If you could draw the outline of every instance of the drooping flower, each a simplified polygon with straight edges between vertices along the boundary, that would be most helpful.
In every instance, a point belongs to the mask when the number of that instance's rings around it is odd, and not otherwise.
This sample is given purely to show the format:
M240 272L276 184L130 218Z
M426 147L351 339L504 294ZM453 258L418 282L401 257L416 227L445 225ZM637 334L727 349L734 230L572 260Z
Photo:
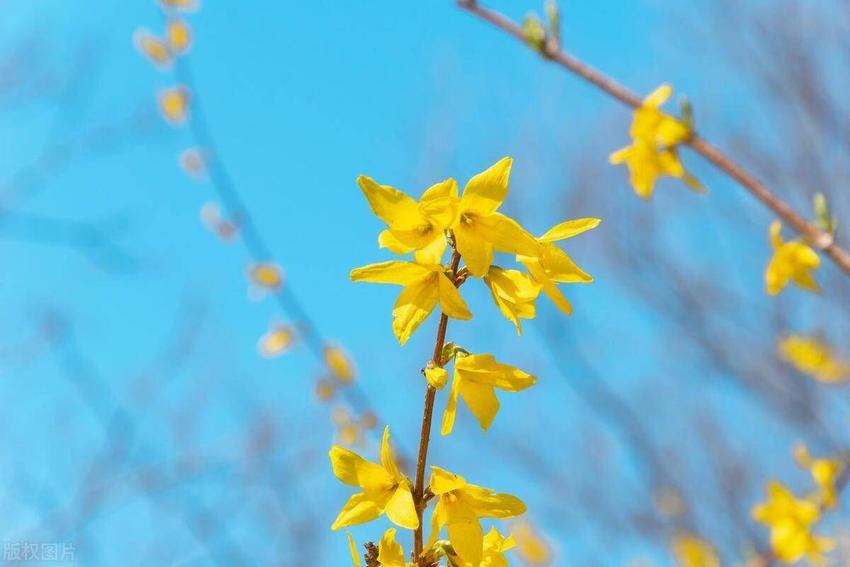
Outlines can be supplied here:
M432 517L432 526L431 539L433 543L444 526L446 526L449 540L455 552L463 561L479 566L484 556L484 536L479 519L487 517L492 518L509 518L517 516L525 512L526 508L522 501L511 495L495 493L489 489L467 483L463 477L453 474L438 467L431 466L432 474L430 481L430 489L438 498Z
M679 533L673 539L671 545L673 554L679 567L720 567L720 562L717 553L711 544L701 538L689 533Z
M295 330L291 327L287 325L277 324L270 328L268 332L262 336L258 342L258 350L263 357L272 358L280 355L290 348L294 342L296 335Z
M458 206L458 221L453 231L457 250L463 257L470 274L476 277L483 277L488 271L493 261L494 250L508 253L535 256L539 252L535 239L513 219L497 212L508 193L509 176L512 162L511 158L505 157L484 171L472 177L465 187Z
M456 180L450 178L432 186L423 193L419 202L402 192L390 186L380 185L367 176L359 176L358 182L374 214L387 224L388 228L379 235L379 245L399 254L405 254L415 250L417 262L429 264L439 263L446 246L445 231L450 229L456 222L458 201Z
M524 563L532 567L542 567L550 565L553 559L551 547L536 530L532 524L526 521L522 521L512 526L513 537L516 542L516 551L520 556Z
M333 531L346 526L372 521L385 513L390 521L401 527L412 530L418 527L419 523L413 501L411 482L399 469L389 443L389 427L384 430L381 451L381 464L369 462L350 450L334 445L329 454L335 476L345 484L361 488L362 491L352 496L344 506L332 526Z
M837 383L850 380L850 361L840 359L835 353L831 347L816 337L796 335L791 335L780 342L778 348L780 356L795 367L799 371L812 377L819 381L827 383Z
M472 315L455 285L444 272L444 268L438 264L425 264L401 261L389 261L370 265L352 270L350 277L352 281L358 281L402 285L403 289L394 306L392 328L401 345L405 344L412 334L439 303L444 314L455 319L471 319Z
M660 108L672 94L672 88L665 83L644 99L642 105L635 110L630 132L633 141L631 145L616 151L610 155L609 160L612 164L626 163L630 172L630 182L638 196L648 199L652 196L656 180L664 175L682 179L689 188L698 191L704 191L702 184L692 175L686 171L678 156L677 147L691 139L693 135L691 127L684 122L662 112Z
M837 505L838 495L836 482L845 465L841 459L835 458L813 458L805 445L799 444L794 449L794 456L799 466L809 471L817 489L815 496L816 501L827 510L833 508Z
M553 227L537 239L540 246L540 254L535 257L518 255L517 260L525 266L537 284L541 286L544 293L566 315L572 314L572 306L556 285L556 283L589 283L593 281L592 277L577 266L569 256L553 242L567 239L597 227L602 220L594 218L583 218L563 222Z
M495 357L490 354L477 354L463 355L459 352L455 358L453 381L441 428L441 435L448 435L453 429L457 408L458 397L463 398L472 413L477 418L482 429L486 431L492 422L500 406L495 393L495 387L510 392L518 392L531 386L537 381L535 377L509 365L496 362Z
M812 530L821 517L821 511L815 503L807 499L797 499L785 486L773 480L767 486L767 501L754 507L752 513L753 518L769 527L771 547L778 560L787 563L794 563L804 558L816 565L821 565L824 561L823 554L831 550L835 543L829 538L813 535Z
M533 319L536 315L536 309L535 302L542 287L529 276L516 270L507 270L492 265L483 279L490 291L493 299L502 314L515 325L518 335L522 333L521 319Z
M782 223L777 220L770 225L769 234L774 253L765 271L765 281L767 293L771 295L776 295L782 291L790 281L802 289L813 292L819 292L819 287L812 273L820 264L820 259L816 252L808 245L800 241L783 241L781 234Z
M163 116L170 124L175 125L185 122L188 116L189 108L189 91L184 87L179 86L167 89L161 92L158 99L160 110Z

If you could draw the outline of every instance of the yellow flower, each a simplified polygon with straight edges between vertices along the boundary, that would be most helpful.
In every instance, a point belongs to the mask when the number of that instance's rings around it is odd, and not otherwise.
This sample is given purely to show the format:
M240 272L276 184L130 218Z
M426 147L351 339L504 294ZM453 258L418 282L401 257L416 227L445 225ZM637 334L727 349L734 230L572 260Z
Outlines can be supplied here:
M159 68L166 68L172 63L172 54L167 44L162 40L144 29L138 29L135 33L133 38L136 48Z
M593 281L592 277L579 268L567 254L553 243L562 240L567 239L592 229L599 225L602 220L594 218L583 218L563 222L555 226L537 239L540 246L540 252L537 257L517 256L517 260L525 266L535 281L541 286L543 291L563 313L569 316L572 312L572 306L555 284L560 283L589 283Z
M513 536L516 542L516 546L517 552L525 563L532 567L540 567L550 565L552 561L552 555L551 548L530 523L526 522L520 522L512 527Z
M432 515L432 542L436 539L443 526L447 526L449 540L458 556L464 561L476 565L480 564L484 555L484 535L478 518L509 518L517 516L525 512L526 508L522 501L511 495L495 493L491 490L467 483L464 478L437 467L433 466L429 490L439 498Z
M675 536L671 544L672 550L677 562L680 567L720 567L720 562L717 554L713 547L707 542L700 538L690 534L684 533L680 533Z
M800 467L808 470L817 487L816 499L825 509L830 509L836 506L838 495L836 485L836 480L842 472L844 465L843 460L825 458L813 459L805 445L800 444L795 447L794 452L795 459Z
M795 367L799 371L809 375L822 382L829 383L835 383L847 381L850 377L850 362L838 358L829 346L817 338L797 335L792 335L781 341L778 348L780 356Z
M509 365L498 363L492 354L477 354L463 355L459 352L454 362L454 373L452 386L442 423L441 434L448 435L453 429L459 396L463 398L470 410L478 420L483 430L487 430L499 409L500 405L495 393L497 387L505 391L518 392L533 385L537 381L535 377Z
M405 554L402 545L395 541L396 530L390 527L384 534L378 546L378 561L382 567L406 567L411 564L405 561Z
M186 12L192 12L197 10L200 4L199 0L158 0L161 6L166 9L174 9Z
M819 292L819 287L811 272L820 266L820 258L812 248L800 241L784 242L781 236L782 223L777 220L770 225L769 233L774 252L765 272L765 280L768 295L778 295L791 280L800 288L813 292Z
M212 202L208 202L203 205L200 212L201 222L212 232L225 241L230 241L235 237L238 231L237 225L233 222L223 217L222 213L218 205Z
M326 345L323 350L325 363L332 375L342 382L351 382L356 376L356 370L350 358L347 354L341 347L333 345Z
M357 181L374 214L387 224L388 228L379 235L379 246L387 248L398 254L405 254L415 250L417 262L434 264L439 263L446 246L445 232L457 221L457 182L452 178L434 185L425 191L418 203L411 197L392 187L378 184L369 177L360 176Z
M277 290L282 284L283 278L281 269L276 264L269 262L260 262L250 266L248 270L248 277L256 286L270 290Z
M346 526L372 521L385 513L390 521L401 527L412 530L418 528L419 524L413 500L410 480L400 472L389 444L389 427L384 430L381 451L381 464L369 462L350 450L337 446L333 446L329 454L335 476L344 483L353 486L360 487L362 491L352 496L344 506L332 526L333 531Z
M823 553L832 549L833 543L831 539L813 535L811 529L820 520L821 512L816 504L806 499L797 499L788 489L778 482L772 481L767 486L768 501L754 507L752 513L755 520L769 526L771 533L771 547L778 560L787 563L794 563L806 557L809 562L818 565L823 563Z
M166 89L159 94L159 104L160 110L164 118L170 123L174 125L184 122L188 116L189 94L188 90L179 86Z
M507 270L492 265L483 279L490 291L493 299L502 314L515 325L518 334L522 334L522 329L520 319L533 319L536 315L535 302L542 287L527 275L516 270Z
M326 379L322 379L317 381L315 388L315 392L318 399L323 402L331 401L336 391L336 387L334 383Z
M505 552L515 547L515 542L513 536L505 537L500 534L494 526L484 537L483 544L483 558L479 567L509 567L509 562L504 556Z
M295 337L295 330L286 325L275 325L264 335L260 339L258 343L258 350L263 357L270 358L278 356L287 350L293 344Z
M356 421L351 414L348 409L342 406L337 406L332 411L331 417L337 428L336 435L336 441L342 445L347 446L356 446L361 445L364 439L363 430L361 424Z
M538 252L538 246L533 237L511 218L496 212L506 197L512 160L506 157L484 171L471 178L465 187L459 203L458 212L458 221L454 229L455 243L458 251L463 257L470 274L476 277L484 277L493 261L494 250L508 253L536 256Z
M438 264L424 264L400 261L389 261L353 269L349 277L354 281L402 285L403 289L397 300L393 310L393 330L401 345L405 344L412 334L427 317L439 301L443 314L458 319L471 319L472 315L456 287L444 272L444 268Z
M677 146L690 140L693 135L691 128L684 122L662 112L659 107L673 94L670 85L664 84L649 95L635 111L630 131L634 143L611 154L608 160L613 164L627 163L630 171L630 181L637 195L647 200L652 196L656 179L665 175L682 179L688 187L697 191L704 191L703 185L686 170L678 157Z
M191 30L187 24L182 20L178 19L172 19L168 21L166 28L166 36L168 40L168 44L172 52L182 55L189 51L192 41L192 35Z

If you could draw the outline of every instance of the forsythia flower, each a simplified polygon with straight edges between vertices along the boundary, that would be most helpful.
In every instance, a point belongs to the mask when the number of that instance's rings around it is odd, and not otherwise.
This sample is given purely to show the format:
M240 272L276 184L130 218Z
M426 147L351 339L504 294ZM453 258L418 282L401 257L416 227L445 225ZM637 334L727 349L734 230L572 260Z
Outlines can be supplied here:
M839 359L828 345L816 338L796 335L792 335L781 341L778 348L780 356L801 372L805 373L822 382L829 383L843 382L850 379L850 362Z
M166 68L172 63L172 54L167 44L162 40L144 29L140 29L135 32L133 39L136 48L159 68Z
M177 9L183 11L189 12L197 10L200 4L199 0L159 0L160 5L164 8L169 9Z
M518 335L522 333L521 319L533 319L536 315L536 309L535 302L542 287L527 275L516 270L506 270L496 266L491 266L487 274L483 279L490 291L493 299L502 314L515 325Z
M197 148L188 148L182 152L178 157L178 163L184 172L196 180L201 180L205 178L206 174L206 159L203 151Z
M707 542L702 539L692 535L683 533L675 536L671 544L673 553L679 566L682 567L720 567L720 562L717 554L713 547Z
M821 458L817 459L812 458L808 450L803 444L795 446L794 453L795 458L800 467L808 470L817 487L816 498L823 507L829 509L834 507L837 503L837 495L836 480L843 470L844 464L840 459Z
M526 522L522 522L512 526L513 537L516 542L516 550L526 564L533 567L550 565L552 561L552 553L550 547L537 532L532 525Z
M463 355L459 352L454 361L454 374L452 386L442 423L441 434L448 435L453 429L457 407L458 397L462 397L479 422L483 430L487 430L499 409L500 405L495 393L497 387L505 391L518 392L533 385L537 381L535 377L509 365L498 363L492 354L477 354Z
M820 259L816 252L805 243L798 241L784 242L781 236L782 223L777 220L770 225L769 233L774 253L766 269L765 276L766 289L769 295L776 295L782 291L788 283L792 281L802 289L814 292L819 291L819 287L811 272L820 266Z
M356 376L356 370L351 360L344 350L338 346L327 345L323 349L324 360L326 365L333 375L335 377L342 382L351 382Z
M512 536L506 538L499 533L494 526L484 537L483 544L483 558L479 567L508 567L509 563L507 559L504 555L505 552L515 547L515 542Z
M264 335L260 339L258 343L258 349L261 355L267 358L270 358L278 356L287 350L293 344L295 337L295 332L291 327L284 325L275 325Z
M183 87L174 87L162 91L159 96L159 105L161 113L168 122L175 125L184 122L187 118L188 114L189 94L188 90Z
M401 345L405 344L412 334L427 317L439 301L443 314L458 319L471 319L472 315L458 290L439 264L424 264L400 261L389 261L353 269L350 275L351 281L394 284L404 286L394 306L392 328Z
M384 430L381 451L381 465L369 462L353 452L338 446L333 446L329 454L335 476L344 483L353 486L360 487L363 491L351 496L332 525L333 531L346 526L368 522L377 518L384 513L395 524L410 530L418 528L419 524L413 500L410 480L400 472L389 444L389 427Z
M282 273L280 269L276 264L269 262L260 262L249 267L248 272L249 279L256 285L260 287L272 290L276 290L282 285L283 279Z
M752 514L754 519L770 527L771 534L770 539L772 549L778 560L787 563L794 563L806 557L808 561L818 566L824 563L823 553L830 551L833 547L832 539L813 535L812 527L819 521L821 513L819 507L814 503L805 499L797 499L788 489L778 482L772 481L767 486L768 501L753 507Z
M483 277L488 271L493 260L495 250L508 253L536 256L539 250L535 239L513 219L496 212L508 194L508 184L512 160L506 157L484 171L471 178L465 187L458 206L458 222L454 229L455 243L458 251L463 257L470 274L476 277Z
M439 498L432 516L432 542L436 539L443 526L447 526L449 540L458 556L464 561L476 566L480 565L484 555L484 537L479 518L509 518L517 516L525 512L526 508L522 501L512 495L496 494L491 490L467 483L463 477L453 474L433 465L429 490Z
M677 146L689 140L693 134L690 127L683 122L662 112L659 107L672 95L671 86L665 84L651 93L635 111L630 133L634 143L611 154L608 160L613 164L627 163L630 171L630 181L637 195L648 200L652 195L657 178L666 175L682 179L689 188L699 191L703 190L701 183L685 170L678 156Z
M411 564L405 561L405 554L402 545L395 541L396 529L390 528L384 534L379 544L378 551L378 561L382 567L406 567Z
M586 218L567 221L555 226L537 239L540 245L538 257L518 256L517 260L524 265L537 283L541 286L543 291L564 314L569 315L573 312L571 305L554 283L591 283L594 279L578 267L566 253L552 242L567 239L597 227L602 220L593 218Z
M175 53L181 55L186 53L190 48L192 40L192 35L191 30L187 24L183 21L178 19L172 19L167 23L166 30L166 35L170 49Z

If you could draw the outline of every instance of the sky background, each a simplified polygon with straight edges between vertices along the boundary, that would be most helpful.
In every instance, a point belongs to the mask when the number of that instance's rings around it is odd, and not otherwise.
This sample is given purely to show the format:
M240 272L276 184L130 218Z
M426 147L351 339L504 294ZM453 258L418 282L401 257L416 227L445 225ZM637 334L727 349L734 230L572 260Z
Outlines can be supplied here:
M311 386L320 368L303 345L272 361L258 357L255 343L273 321L285 321L272 300L251 294L244 272L250 260L240 243L222 243L198 221L201 205L216 198L209 184L190 180L177 165L177 154L193 144L187 128L166 126L157 116L154 93L175 83L172 74L158 71L134 50L131 37L139 26L160 31L162 14L152 1L38 0L0 2L0 48L8 87L0 91L0 198L7 213L0 217L0 301L4 315L0 330L0 482L0 526L3 542L38 541L75 542L79 564L210 564L216 561L286 565L294 544L251 512L253 501L279 497L283 516L308 517L315 528L305 540L319 565L349 566L345 536L326 530L350 492L333 478L325 456L335 436L327 407L316 403ZM390 258L375 245L380 226L354 182L361 173L414 194L450 175L461 183L505 155L515 158L506 209L537 235L566 218L603 215L591 203L564 210L580 154L603 168L609 152L626 142L628 114L606 98L446 1L411 4L372 2L231 3L209 0L188 19L196 39L187 60L218 151L258 228L322 335L344 346L356 362L362 387L402 448L412 448L417 440L423 387L418 371L429 356L437 317L429 319L404 348L391 333L391 310L398 288L349 283L350 268ZM587 378L580 364L551 354L573 340L626 398L638 392L677 401L661 408L650 427L662 441L675 436L673 411L712 403L719 415L734 418L742 446L761 415L721 380L710 389L687 390L685 385L640 386L658 366L687 380L700 373L699 363L679 369L669 360L686 346L658 342L670 330L621 291L616 269L595 262L591 242L641 208L620 170L592 189L621 204L622 217L605 217L600 228L565 244L568 251L597 281L565 289L577 313L555 330L553 306L542 301L540 320L528 322L521 338L498 313L480 281L463 287L475 319L450 326L449 338L474 351L489 352L540 377L537 387L518 395L505 395L493 428L483 435L464 408L451 438L434 437L430 460L481 485L519 495L557 551L559 565L591 564L606 549L612 565L643 558L663 566L671 561L661 545L629 537L607 549L605 534L581 522L581 512L553 501L552 488L529 476L522 448L535 450L553 470L570 475L588 453L606 454L600 476L617 462L616 485L598 484L617 501L640 489L641 469L562 382ZM761 107L711 61L669 49L700 25L698 4L576 0L565 4L563 38L568 49L642 94L667 80L691 96L708 137L722 137L725 123L757 118ZM663 228L671 248L684 253L697 273L720 273L731 250L738 255L725 283L750 289L756 304L767 304L760 289L770 217L699 163L689 162L712 188L710 200L699 198L673 183L662 184L657 199L678 211ZM98 496L76 491L83 480L103 473L88 464L108 447L105 430L127 436L102 486L117 487L86 515L67 511ZM275 423L276 446L262 457L274 472L257 480L244 462L246 439L266 420ZM146 497L130 487L140 471L159 466L171 473L206 464L183 482L156 486ZM759 436L758 451L775 454L775 468L787 467L788 430L774 420L772 434ZM741 222L751 239L711 232L712 217L741 205ZM218 525L212 536L180 519L182 509L212 509ZM518 20L537 5L494 0L488 4ZM379 537L381 523L352 530L358 541ZM51 347L40 340L47 320L63 338ZM193 345L184 360L169 353L179 339ZM811 327L820 312L802 309L798 324ZM376 457L375 444L365 445L364 456Z

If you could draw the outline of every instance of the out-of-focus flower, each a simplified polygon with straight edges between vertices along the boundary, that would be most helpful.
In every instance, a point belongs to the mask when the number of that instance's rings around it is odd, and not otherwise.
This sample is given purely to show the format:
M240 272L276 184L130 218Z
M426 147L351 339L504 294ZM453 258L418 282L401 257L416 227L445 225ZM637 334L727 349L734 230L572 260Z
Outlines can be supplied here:
M691 534L685 533L679 533L672 539L671 546L673 554L679 567L720 567L720 562L717 553L711 544L700 538Z
M510 392L517 392L532 386L536 381L535 377L509 365L496 362L495 357L490 354L476 354L464 355L458 353L454 362L454 373L452 386L442 423L441 434L448 435L453 429L457 407L458 397L462 398L478 421L483 430L487 430L495 417L500 405L495 393L495 387Z
M189 111L189 91L184 87L178 86L164 90L160 93L158 98L160 111L163 116L170 124L175 125L181 124L187 120Z
M673 518L681 515L685 508L685 504L679 492L671 487L662 487L654 496L654 503L658 512L665 516Z
M180 153L178 157L178 164L185 173L196 180L204 180L207 174L206 163L206 157L201 149L192 147L185 150Z
M535 302L542 287L529 276L516 270L506 270L496 266L491 266L487 274L483 279L490 291L493 299L502 314L515 325L518 335L522 333L521 319L533 319L536 315L536 309Z
M338 406L333 409L331 416L333 421L337 428L336 434L336 438L339 443L346 446L354 446L361 445L364 439L363 429L360 423L354 419L348 409L342 406Z
M781 237L782 222L776 220L770 225L769 234L774 253L765 271L765 281L767 293L771 295L776 295L782 291L788 283L792 282L802 289L812 292L819 292L819 287L812 272L820 266L820 259L816 252L808 245L798 240L786 242Z
M271 262L258 262L249 267L248 274L250 281L257 286L265 289L275 291L279 289L283 282L283 277L279 266Z
M827 510L836 507L838 496L836 482L845 465L843 460L836 458L813 458L804 444L797 444L794 449L794 456L799 466L809 471L817 489L815 496L816 501Z
M319 400L326 403L332 399L336 391L336 386L329 380L325 379L321 379L317 381L315 389L316 395Z
M572 306L557 287L555 283L589 283L593 281L592 277L577 266L569 256L560 248L554 244L554 242L570 238L597 227L602 220L594 218L583 218L563 222L553 227L537 239L540 246L539 254L535 257L523 256L518 256L517 260L525 266L538 285L542 286L543 293L565 314L569 316L572 312Z
M290 348L295 340L296 334L294 329L287 325L274 325L267 333L262 336L258 342L258 350L263 357L270 358L278 356Z
M665 83L651 93L635 111L630 131L634 143L611 154L608 160L613 164L627 163L630 173L630 182L638 196L648 200L652 196L656 180L664 175L682 179L689 188L698 191L704 191L704 187L694 176L687 172L677 153L677 147L691 139L693 135L691 127L684 122L662 112L660 108L672 94L672 88Z
M192 33L190 28L186 22L180 19L170 19L166 26L166 36L169 47L173 53L180 55L187 53L191 46L192 42Z
M817 504L807 499L797 499L784 485L772 480L767 486L767 501L754 507L751 514L755 520L770 527L770 537L771 547L777 559L785 563L795 563L805 557L813 565L822 565L825 561L824 554L834 547L832 539L814 535L811 531L821 516L821 511Z
M159 0L160 5L165 9L169 9L178 10L186 12L194 12L200 8L200 0Z
M516 551L524 562L531 567L544 567L550 565L553 559L552 551L550 546L538 532L532 524L526 521L522 521L513 525L512 528L513 537L516 543Z
M334 345L326 345L323 350L325 363L327 367L335 378L342 382L350 382L354 380L356 376L356 370L353 363L348 355L340 346Z
M137 50L145 56L159 68L164 69L168 68L172 62L172 54L166 42L145 29L141 28L134 33L133 40Z
M516 497L505 494L498 494L489 489L467 483L465 479L433 465L429 488L438 498L432 517L431 544L436 540L443 526L447 527L448 537L455 552L463 561L479 566L484 556L484 537L479 518L512 518L524 513L526 509L525 504Z
M366 412L361 416L360 423L364 429L374 429L377 425L377 417L374 413Z
M833 351L831 347L815 337L797 335L793 335L784 339L779 343L778 350L781 357L794 366L797 370L814 378L819 381L827 383L837 383L850 380L850 361L841 360Z
M418 528L419 523L413 501L412 488L409 479L400 472L389 443L389 427L384 430L381 451L381 464L369 462L353 452L338 446L333 446L329 454L335 476L345 484L361 488L362 491L352 496L344 506L332 526L333 531L346 526L372 521L385 513L390 521L401 527L412 530Z
M444 272L444 268L438 264L421 264L413 262L389 261L357 268L351 271L350 278L355 281L401 285L403 289L394 306L392 328L400 344L405 344L412 334L430 314L439 301L443 314L458 319L471 319L472 315L456 287Z
M218 205L212 202L208 202L201 207L200 217L204 226L224 241L228 241L232 240L238 231L236 224L224 218Z

